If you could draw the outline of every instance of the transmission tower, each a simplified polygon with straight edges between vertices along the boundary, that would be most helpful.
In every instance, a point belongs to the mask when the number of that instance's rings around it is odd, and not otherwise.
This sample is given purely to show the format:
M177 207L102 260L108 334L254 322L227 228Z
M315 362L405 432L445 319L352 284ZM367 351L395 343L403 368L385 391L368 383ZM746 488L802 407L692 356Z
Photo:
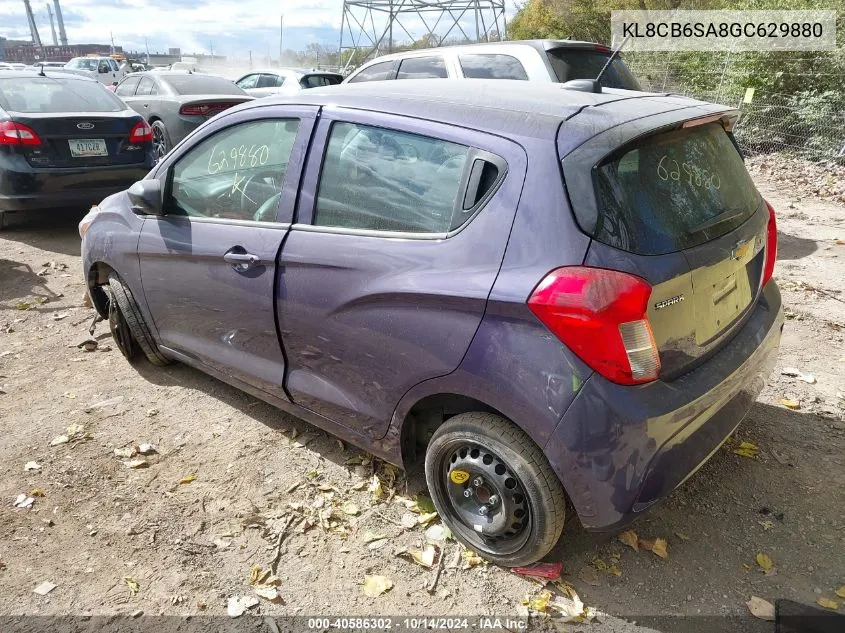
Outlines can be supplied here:
M410 44L423 40L426 47L435 47L450 40L461 39L470 42L478 41L482 42L506 40L505 0L344 0L340 41L340 55L346 66L359 64L370 58L391 52L397 47L397 43ZM350 50L351 55L343 55Z

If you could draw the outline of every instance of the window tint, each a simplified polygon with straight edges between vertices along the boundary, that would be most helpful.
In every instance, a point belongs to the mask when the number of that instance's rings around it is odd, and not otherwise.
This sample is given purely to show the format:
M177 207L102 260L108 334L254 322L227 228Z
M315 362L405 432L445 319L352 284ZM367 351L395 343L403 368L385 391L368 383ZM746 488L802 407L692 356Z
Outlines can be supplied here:
M108 60L112 71L116 72L119 71L119 65L116 60L112 59Z
M446 78L448 77L444 59L439 56L434 56L430 57L419 57L409 58L402 60L396 79Z
M273 119L240 124L226 129L203 141L180 158L173 168L171 190L168 211L177 215L248 220L274 221L281 190L299 124L297 119Z
M8 78L0 79L0 108L23 113L97 112L117 112L126 109L126 105L117 97L98 82L73 79L64 79L49 77L24 78Z
M179 75L167 75L164 79L174 90L177 94L184 95L210 94L231 95L244 95L245 93L231 80L221 77L210 75L191 74Z
M400 232L437 233L448 232L453 226L453 216L468 153L467 147L442 140L391 130L348 123L335 123L332 127L318 191L314 223L323 226Z
M611 54L597 51L559 48L547 51L548 58L559 82L564 82L576 79L594 79L603 68ZM616 58L602 77L601 85L605 87L635 90L641 90L640 86L635 77L620 58Z
M593 237L615 247L644 255L659 255L692 247L726 234L745 222L759 208L760 198L730 137L717 122L700 127L654 135L627 146L600 164L596 171L596 184L599 214Z
M258 81L257 88L268 88L277 86L277 79L276 75L268 74L261 74Z
M256 88L259 78L259 74L252 74L241 79L237 82L237 86L244 90Z
M300 85L305 89L339 84L342 80L341 76L329 75L305 75L300 81Z
M528 77L521 63L514 56L498 54L469 54L460 56L459 60L464 76L470 78L510 79L515 80L528 80Z
M140 82L135 94L140 96L145 95L150 95L154 94L155 83L153 79L149 77L140 77Z
M377 63L364 69L349 80L349 83L371 81L376 81L392 79L394 62L392 61Z
M134 77L129 77L118 85L115 91L116 94L120 96L133 96L141 78L136 76Z

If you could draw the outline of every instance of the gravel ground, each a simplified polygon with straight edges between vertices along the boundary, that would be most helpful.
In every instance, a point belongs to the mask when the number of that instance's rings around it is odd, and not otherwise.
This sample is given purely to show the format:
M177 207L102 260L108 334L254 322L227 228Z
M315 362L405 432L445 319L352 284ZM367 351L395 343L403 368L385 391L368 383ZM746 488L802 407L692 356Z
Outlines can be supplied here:
M210 377L178 364L160 370L144 362L131 367L111 344L105 323L97 327L98 351L85 352L74 344L85 337L94 312L84 306L76 223L82 213L65 213L18 219L0 237L0 432L0 615L226 615L229 598L257 596L252 581L271 567L278 579L276 601L261 598L247 613L264 616L357 615L430 616L525 615L524 598L542 596L542 585L508 571L465 558L452 540L437 547L444 564L428 569L413 562L406 551L425 546L425 526L410 506L425 486L420 471L403 476L332 437ZM845 583L845 304L845 206L799 196L757 172L758 185L779 212L780 246L776 276L784 293L787 321L776 373L733 439L687 483L632 526L641 539L662 538L668 542L668 558L624 545L613 535L586 534L574 517L549 561L564 561L563 576L587 606L615 616L565 629L602 633L643 631L633 621L664 630L771 630L771 625L749 617L746 603L753 595L771 601L784 597L808 604L836 598L835 591ZM385 576L393 588L375 598L364 594L365 576ZM560 620L536 616L530 621L541 628L561 627ZM812 384L781 373L792 367L815 378ZM752 458L734 453L743 441L759 448ZM12 507L19 494L34 496L31 509ZM132 447L149 442L156 452L129 457ZM384 497L377 501L368 486L379 476ZM46 580L57 586L43 597L32 590ZM768 573L757 562L761 552L773 561ZM126 465L139 458L147 462L136 469ZM784 399L798 402L795 410L783 406ZM63 434L69 441L50 445ZM119 458L114 449L131 449Z

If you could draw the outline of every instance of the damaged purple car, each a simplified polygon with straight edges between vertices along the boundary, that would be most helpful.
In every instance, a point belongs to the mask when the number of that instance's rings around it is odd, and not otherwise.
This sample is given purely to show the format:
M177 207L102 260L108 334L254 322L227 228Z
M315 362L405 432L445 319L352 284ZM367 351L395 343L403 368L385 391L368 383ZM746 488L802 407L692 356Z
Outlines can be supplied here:
M159 365L187 363L402 467L423 459L430 493L443 521L464 544L498 564L518 567L541 559L560 540L567 508L571 507L587 530L614 530L630 521L689 478L734 431L761 390L775 362L783 321L780 293L772 277L777 247L775 213L754 187L732 134L738 111L677 96L608 89L592 92L565 85L496 80L408 81L339 85L237 106L211 119L181 142L143 180L97 205L80 223L85 276L91 298L127 359Z

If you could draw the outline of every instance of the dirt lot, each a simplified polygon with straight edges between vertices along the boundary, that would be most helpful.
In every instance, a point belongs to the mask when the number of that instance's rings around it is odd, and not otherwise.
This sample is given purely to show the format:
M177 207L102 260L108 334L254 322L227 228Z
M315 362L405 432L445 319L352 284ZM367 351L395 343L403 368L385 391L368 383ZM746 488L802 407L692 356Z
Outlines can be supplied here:
M434 592L426 590L438 571L420 566L399 552L424 545L424 526L402 527L419 516L406 506L425 488L419 471L391 482L391 471L334 438L212 378L179 364L161 370L144 362L133 368L111 344L106 324L97 327L100 350L87 352L74 346L86 333L94 312L84 306L76 223L81 215L53 214L16 223L0 236L0 462L0 614L225 614L229 597L257 595L249 583L252 565L268 569L276 559L280 601L263 600L248 613L268 615L430 615L518 614L522 597L540 594L540 585L502 569L461 558L457 544L449 540L442 549L443 566ZM834 592L845 583L845 242L845 207L809 198L798 199L787 183L769 183L757 172L758 185L779 212L780 262L776 272L788 311L780 359L774 376L733 440L679 490L632 526L641 538L664 538L668 543L668 559L623 545L614 535L587 535L573 518L550 561L563 560L565 577L588 606L641 623L653 615L746 616L749 597L788 598L810 604L823 597L844 603ZM394 583L391 590L375 598L363 592L364 575L384 575ZM156 453L120 458L114 450L151 443ZM630 630L607 617L604 625L582 625L573 630ZM384 498L376 502L369 487L374 472L381 477ZM788 366L814 376L815 384L781 374ZM734 453L742 442L752 442L760 451L750 458ZM31 509L12 507L19 494L36 495ZM715 617L698 630L723 630L729 619ZM32 591L44 580L58 585L44 597ZM766 574L756 560L759 552L770 557L774 567ZM743 619L741 625L751 631L765 623ZM144 458L147 467L131 468L125 463ZM680 619L673 622L657 628L680 631ZM798 410L785 407L782 399L797 400ZM51 445L63 433L70 441Z

